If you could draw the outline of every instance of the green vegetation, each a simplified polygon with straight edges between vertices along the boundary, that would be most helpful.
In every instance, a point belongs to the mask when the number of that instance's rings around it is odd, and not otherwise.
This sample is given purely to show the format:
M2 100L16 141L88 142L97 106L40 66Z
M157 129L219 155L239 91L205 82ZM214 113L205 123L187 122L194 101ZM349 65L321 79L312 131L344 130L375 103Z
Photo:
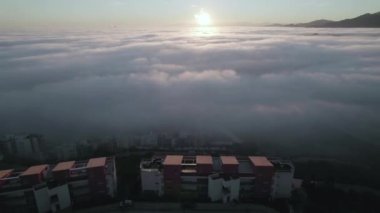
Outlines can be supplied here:
M146 156L136 155L120 156L116 158L116 165L118 180L118 195L120 199L137 199L140 191L141 185L139 175L140 177L140 169L139 167L141 159L151 157L148 153Z
M317 184L312 181L304 181L303 188L307 195L307 199L303 199L303 196L300 191L295 191L293 194L293 199L292 199L295 212L314 213L363 213L361 212L370 213L376 213L380 212L380 207L378 204L380 200L379 196L375 194L366 192L356 192L352 190L347 192L341 189L337 188L332 180L328 180L321 184Z
M380 169L376 169L372 167L365 167L347 164L340 164L331 162L321 161L314 161L310 160L305 162L294 162L295 168L295 177L303 179L310 179L318 181L324 181L327 179L334 179L335 183L351 184L371 187L375 189L380 190Z

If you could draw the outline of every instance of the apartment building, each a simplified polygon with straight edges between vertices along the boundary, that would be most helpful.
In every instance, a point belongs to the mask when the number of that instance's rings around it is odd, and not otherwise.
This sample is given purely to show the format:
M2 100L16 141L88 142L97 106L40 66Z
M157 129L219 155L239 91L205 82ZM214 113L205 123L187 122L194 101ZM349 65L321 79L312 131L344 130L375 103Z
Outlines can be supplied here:
M58 163L52 170L52 176L54 180L60 183L65 183L69 185L72 195L73 201L77 203L106 198L115 196L117 187L117 183L115 163L113 158L100 157L102 158L95 158L83 161L71 161Z
M272 160L262 156L248 156L243 157L239 156L226 156L214 157L207 155L192 156L174 155L167 155L159 157L155 156L152 160L148 160L142 161L140 166L142 186L142 190L154 192L159 196L180 197L186 194L198 199L215 201L231 202L241 200L247 200L274 198L289 198L292 188L292 182L294 171L294 167L290 161Z
M69 189L67 184L58 185L51 182L47 183L48 177L49 165L39 165L30 167L25 170L15 170L13 169L0 171L0 206L1 212L55 212L59 210L69 208L71 204Z
M60 210L69 208L73 205L78 205L91 202L96 202L115 197L117 184L116 173L114 158L109 158L103 157L101 158L95 158L83 161L74 161L62 162L55 165L36 165L22 170L12 169L0 171L0 206L1 212L55 212Z

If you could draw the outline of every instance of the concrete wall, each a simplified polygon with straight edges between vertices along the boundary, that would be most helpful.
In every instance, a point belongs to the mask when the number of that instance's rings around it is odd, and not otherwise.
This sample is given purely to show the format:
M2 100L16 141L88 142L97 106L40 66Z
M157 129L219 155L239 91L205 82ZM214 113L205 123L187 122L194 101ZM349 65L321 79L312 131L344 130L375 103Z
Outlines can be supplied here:
M256 178L255 181L254 192L254 196L258 198L266 198L271 196L272 190L272 186L274 173L274 169L272 165L272 167L257 167L253 166L253 170Z
M108 193L109 196L114 197L116 196L117 190L117 180L116 165L114 159L112 159L112 164L108 164L108 166L112 167L111 171L108 167L108 173L106 177Z
M68 185L62 185L49 189L48 187L44 187L40 189L36 190L34 190L34 194L35 202L37 207L37 211L40 213L44 213L52 211L53 212L55 212L59 209L56 209L56 204L58 204L60 210L69 208L71 205L71 200ZM52 200L50 199L54 196L55 196L59 199L56 201Z
M274 178L272 196L274 198L290 198L292 189L293 173L291 172L276 172Z
M198 177L199 176L182 176L181 179L181 189L184 190L197 191L198 183L197 185Z
M181 178L181 165L164 165L164 166L163 172L164 180L168 180L180 182Z
M36 190L34 190L34 195L37 208L39 213L45 213L51 210L50 202L50 198L49 189L46 187Z
M209 197L213 202L223 200L223 202L229 202L233 200L239 200L240 192L240 178L225 180L221 177L217 178L213 178L213 174L209 176L209 180L208 187ZM227 189L230 192L224 192L223 188Z
M32 189L31 188L27 189L13 191L0 193L0 195L2 198L0 201L0 206L4 205L8 205L12 206L15 205L19 206L26 205L27 203L27 202L24 195L26 194L24 193L28 191L32 191Z
M20 176L21 181L22 179L22 184L29 186L32 186L38 184L42 182L42 175L40 174L36 174L32 175Z
M188 182L197 183L198 177L199 176L181 176L181 181L184 182Z
M181 188L181 165L164 165L163 175L164 179L164 188L165 194L166 194L170 196L175 196L179 195Z
M223 164L222 167L222 171L226 174L238 174L239 172L239 165L234 165L226 164L228 165Z
M224 195L223 199L225 203L234 200L239 200L240 192L240 178L235 178L237 179L231 179L227 181L223 180L223 187L224 187L230 190L230 193Z
M88 176L88 180L91 193L91 197L94 199L97 199L107 195L107 184L105 167L103 165L102 167L88 168L87 170Z
M58 203L61 210L66 209L71 207L71 199L69 190L68 185L63 185L50 189L49 193L51 197L56 195L58 198ZM53 212L56 212L57 210L55 205L51 205L51 208Z
M197 164L196 168L198 175L209 175L213 172L213 168L212 164Z
M159 196L163 195L163 176L161 172L157 169L142 169L141 172L142 190L145 191L152 191L156 192Z
M62 171L55 171L51 174L53 174L53 178L57 181L61 183L67 182L67 179L68 181L70 175L70 171L68 170L64 170Z
M222 180L223 179L219 178L214 179L212 175L210 175L208 181L208 195L211 201L214 202L222 199Z

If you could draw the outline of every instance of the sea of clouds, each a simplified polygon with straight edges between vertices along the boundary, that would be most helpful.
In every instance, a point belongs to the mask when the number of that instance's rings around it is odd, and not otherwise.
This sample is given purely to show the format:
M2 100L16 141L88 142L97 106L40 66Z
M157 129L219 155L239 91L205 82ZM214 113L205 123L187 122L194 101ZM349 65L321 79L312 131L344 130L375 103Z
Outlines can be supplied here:
M218 28L119 29L95 31L0 32L0 133L31 132L77 136L96 134L118 135L130 130L148 130L158 128L179 128L222 129L234 132L241 132L287 140L313 135L316 129L320 133L337 131L359 140L370 141L380 138L380 30L370 29L326 29L226 27Z

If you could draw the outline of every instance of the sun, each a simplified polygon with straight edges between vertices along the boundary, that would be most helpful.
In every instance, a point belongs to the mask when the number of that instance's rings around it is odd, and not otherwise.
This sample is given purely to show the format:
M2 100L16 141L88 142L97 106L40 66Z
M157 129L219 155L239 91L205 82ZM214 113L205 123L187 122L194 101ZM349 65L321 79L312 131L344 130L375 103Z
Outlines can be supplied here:
M210 15L203 9L201 9L198 13L194 15L196 21L198 25L203 26L208 26L212 25L212 19Z

